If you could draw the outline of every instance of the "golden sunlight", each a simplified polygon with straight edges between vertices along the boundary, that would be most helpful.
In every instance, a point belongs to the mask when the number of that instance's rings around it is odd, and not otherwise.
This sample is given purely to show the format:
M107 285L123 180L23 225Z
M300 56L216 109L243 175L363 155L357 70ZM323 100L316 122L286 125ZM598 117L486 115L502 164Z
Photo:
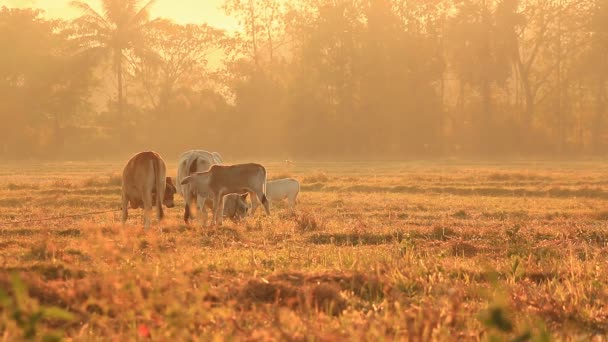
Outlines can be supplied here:
M221 6L223 0L159 0L152 6L151 13L152 18L161 17L169 18L180 24L193 24L206 23L214 27L231 31L238 30L238 22L233 18L226 16ZM4 1L0 1L0 6L5 6L19 8L33 7L44 10L47 17L53 18L72 19L80 14L79 10L69 5L72 0L8 0ZM96 9L100 8L100 0L87 0L86 2Z
M608 334L608 5L608 0L0 0L0 341L265 340L528 341L572 340L605 341Z

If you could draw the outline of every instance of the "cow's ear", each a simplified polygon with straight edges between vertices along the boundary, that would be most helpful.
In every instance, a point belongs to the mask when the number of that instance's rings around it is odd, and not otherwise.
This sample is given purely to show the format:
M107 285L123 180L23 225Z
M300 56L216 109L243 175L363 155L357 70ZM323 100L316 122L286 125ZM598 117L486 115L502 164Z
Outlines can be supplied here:
M242 200L246 200L249 194L250 193L246 193L242 195L241 196Z
M182 180L180 184L183 185L191 183L193 181L193 177L191 176L187 176L189 177L186 177Z

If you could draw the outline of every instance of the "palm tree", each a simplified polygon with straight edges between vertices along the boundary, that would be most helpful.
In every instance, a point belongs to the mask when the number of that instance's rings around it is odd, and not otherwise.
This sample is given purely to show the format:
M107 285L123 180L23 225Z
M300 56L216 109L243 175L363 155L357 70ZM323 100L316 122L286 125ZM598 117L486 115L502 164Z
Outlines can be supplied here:
M126 51L140 52L144 50L144 41L143 36L145 27L149 22L149 9L156 0L149 0L142 6L142 0L102 0L102 12L97 12L88 4L83 1L71 1L72 6L82 10L84 14L75 21L81 45L88 50L110 58L117 80L118 113L122 117L124 109L124 102L123 87L124 79L123 74L125 55Z

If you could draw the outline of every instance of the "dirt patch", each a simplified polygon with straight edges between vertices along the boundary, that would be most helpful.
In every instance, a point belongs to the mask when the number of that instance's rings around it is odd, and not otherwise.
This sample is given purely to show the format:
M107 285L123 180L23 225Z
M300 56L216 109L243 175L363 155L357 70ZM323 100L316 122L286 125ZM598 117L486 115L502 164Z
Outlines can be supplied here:
M275 280L289 283L294 286L304 286L314 284L319 284L326 283L338 285L342 291L346 291L351 292L362 299L374 301L375 300L383 298L388 289L386 285L376 276L369 276L358 272L352 273L340 273L328 273L311 275L307 275L299 273L283 273L271 276L268 280Z
M348 233L326 234L316 234L308 238L308 242L311 243L320 245L331 244L338 246L374 245L388 244L397 242L397 243L403 240L404 234L403 232L397 232L393 233L376 234L368 233Z
M479 253L479 248L467 242L461 241L453 241L450 245L451 252L453 256L462 257L473 257Z
M6 240L8 241L4 241L0 242L0 249L4 249L9 247L13 245L19 245L19 243L17 241L13 240Z
M266 281L257 279L253 279L248 281L240 291L239 298L242 303L249 307L256 303L278 304L294 308L298 306L304 299L300 290L288 283L277 281Z
M355 296L364 301L373 302L381 300L387 290L383 283L376 277L372 277L357 273L350 274L342 273L332 273L313 275L308 275L297 273L283 273L270 276L266 279L252 279L246 282L237 292L237 300L248 309L257 304L276 304L294 309L302 309L318 311L335 316L339 315L350 305L349 296Z
M30 267L24 268L9 268L4 270L9 273L14 272L19 272L26 273L31 272L40 275L43 279L48 281L51 280L82 279L86 276L86 272L82 270L74 270L67 268L61 264L55 265L42 264L38 264Z
M340 292L340 288L338 285L330 283L321 283L313 288L311 292L312 296L311 300L316 310L328 313L334 316L340 315L347 307L347 301Z
M294 214L294 220L296 223L296 227L298 231L303 232L308 232L322 230L326 229L326 221L320 217L308 211L304 211Z
M39 230L23 228L21 229L11 229L1 230L0 232L0 236L14 236L19 237L28 236L32 236L41 232L40 230Z
M206 230L203 234L201 241L201 245L208 247L213 246L217 246L218 244L222 244L230 242L239 242L243 240L242 234L236 229L228 227L217 227L217 228Z
M82 232L78 229L66 229L64 230L59 231L56 233L58 236L73 237L77 237L81 236Z
M303 183L309 184L314 183L327 182L331 180L331 178L324 173L317 173L304 177L302 180Z
M431 240L435 240L446 241L455 237L457 237L457 233L452 229L448 227L436 226L435 226L430 234L428 234L428 238Z
M306 185L301 185L301 190L304 191L318 191L322 190L325 186L325 183L320 183L319 182L315 183Z

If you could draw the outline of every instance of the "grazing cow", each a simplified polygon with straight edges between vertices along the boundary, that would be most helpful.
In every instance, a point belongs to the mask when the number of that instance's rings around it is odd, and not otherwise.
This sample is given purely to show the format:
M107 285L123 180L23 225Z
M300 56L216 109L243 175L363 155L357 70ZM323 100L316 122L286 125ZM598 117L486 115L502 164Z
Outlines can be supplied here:
M223 216L228 218L232 220L233 222L237 222L245 218L251 206L247 202L248 193L243 194L229 194L224 197L224 203ZM207 198L205 201L205 207L209 209L213 212L214 204L212 199Z
M181 180L181 185L192 184L196 189L199 194L207 194L207 197L211 197L215 205L212 223L222 225L222 215L224 204L224 196L228 194L243 194L248 192L251 196L253 204L257 200L263 204L267 215L270 215L269 204L265 194L266 182L266 170L262 165L250 163L251 164L238 164L230 166L214 165L206 172L198 172ZM253 207L252 212L256 209Z
M267 182L266 194L268 199L272 202L280 201L287 198L288 202L289 209L292 210L294 209L298 195L300 190L300 184L296 179L290 178L280 179Z
M203 225L206 226L207 222L207 213L205 207L213 210L214 204L211 199L203 197L197 193L195 188L190 185L182 185L181 181L188 176L197 172L201 172L208 171L212 165L221 164L222 159L219 153L215 152L212 153L204 150L193 150L182 153L178 164L177 181L178 192L183 196L185 203L184 216L184 220L187 224L192 216L191 209L192 203L195 199L200 213ZM235 221L239 220L245 217L250 207L245 200L246 196L232 195L234 196L226 196L225 201L224 215Z
M122 178L122 222L125 223L128 217L128 210L129 204L132 209L143 207L144 211L144 226L147 230L150 225L150 212L153 206L156 206L158 219L161 221L164 215L162 205L172 209L174 205L173 199L176 189L170 177L166 177L166 166L163 160L158 153L149 151L136 154L130 159L124 168Z

